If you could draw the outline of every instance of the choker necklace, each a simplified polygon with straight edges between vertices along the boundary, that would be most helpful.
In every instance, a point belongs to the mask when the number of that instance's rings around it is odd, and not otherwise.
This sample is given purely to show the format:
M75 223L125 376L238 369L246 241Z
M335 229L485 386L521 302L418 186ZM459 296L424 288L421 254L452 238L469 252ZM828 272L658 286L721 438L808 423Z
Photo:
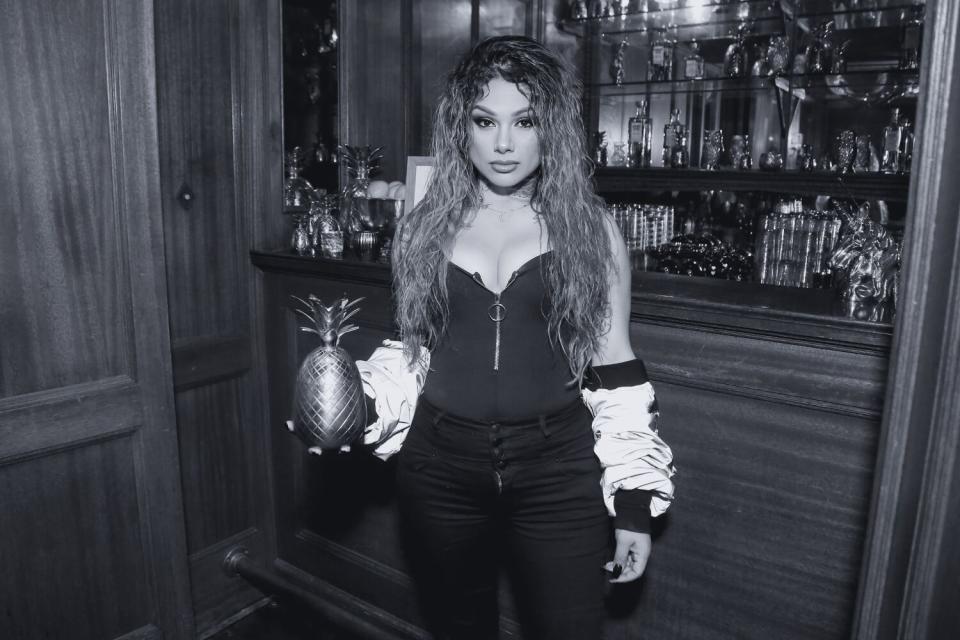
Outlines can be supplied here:
M502 209L495 207L488 203L484 203L479 206L479 209L489 210L498 214L498 221L502 223L505 216L514 213L530 206L529 200L524 200L521 205L508 209Z

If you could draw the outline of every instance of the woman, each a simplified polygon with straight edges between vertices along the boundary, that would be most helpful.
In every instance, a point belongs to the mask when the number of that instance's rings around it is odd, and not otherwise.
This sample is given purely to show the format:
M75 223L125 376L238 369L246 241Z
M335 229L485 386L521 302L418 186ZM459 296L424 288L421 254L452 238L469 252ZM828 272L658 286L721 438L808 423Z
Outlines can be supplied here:
M587 640L602 637L604 567L615 584L635 580L643 573L651 547L649 519L665 510L673 495L671 451L656 434L657 405L641 362L636 360L629 343L630 269L627 250L616 226L591 188L574 75L563 61L532 39L500 36L478 44L451 73L436 111L433 140L436 165L424 200L400 223L394 257L395 312L403 343L388 341L359 367L377 420L364 435L383 458L401 449L397 478L399 503L413 571L438 638L497 638L497 568L508 567L526 637ZM616 551L609 561L610 515L614 515Z

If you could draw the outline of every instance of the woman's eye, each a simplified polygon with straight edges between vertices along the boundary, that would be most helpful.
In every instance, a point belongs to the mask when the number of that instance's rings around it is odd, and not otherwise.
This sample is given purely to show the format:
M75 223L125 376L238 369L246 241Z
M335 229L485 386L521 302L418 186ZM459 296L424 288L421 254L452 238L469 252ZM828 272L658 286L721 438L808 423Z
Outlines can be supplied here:
M486 128L494 126L494 124L491 119L480 117L478 118L474 118L474 122L478 127L482 128Z
M517 125L523 128L532 128L534 125L532 119L528 118L524 118L517 121Z

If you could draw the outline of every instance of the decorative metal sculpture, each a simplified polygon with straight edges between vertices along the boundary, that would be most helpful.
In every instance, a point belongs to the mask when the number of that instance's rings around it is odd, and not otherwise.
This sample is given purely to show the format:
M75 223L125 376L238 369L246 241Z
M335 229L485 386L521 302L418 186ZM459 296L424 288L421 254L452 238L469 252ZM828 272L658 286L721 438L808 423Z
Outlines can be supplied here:
M894 317L901 256L901 244L893 239L883 226L870 219L868 205L863 205L854 212L839 208L844 219L844 232L829 261L843 301L844 314L852 318L877 322L889 322Z
M310 453L320 454L323 450L338 450L348 447L362 432L366 424L366 407L359 371L352 357L339 345L339 339L358 327L344 324L360 310L356 305L362 298L351 301L343 298L328 307L316 296L310 295L307 301L293 297L306 308L296 310L314 325L301 327L302 331L314 333L320 337L322 345L307 355L299 369L295 387L293 420L288 422L288 428L308 446Z

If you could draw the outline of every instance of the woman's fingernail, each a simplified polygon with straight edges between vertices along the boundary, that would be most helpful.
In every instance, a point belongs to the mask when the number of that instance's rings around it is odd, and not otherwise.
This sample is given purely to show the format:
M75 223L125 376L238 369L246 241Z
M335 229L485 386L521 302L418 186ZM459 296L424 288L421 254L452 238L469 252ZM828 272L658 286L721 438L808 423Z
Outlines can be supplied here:
M615 564L612 573L613 578L615 579L619 577L622 573L623 567L619 564Z

